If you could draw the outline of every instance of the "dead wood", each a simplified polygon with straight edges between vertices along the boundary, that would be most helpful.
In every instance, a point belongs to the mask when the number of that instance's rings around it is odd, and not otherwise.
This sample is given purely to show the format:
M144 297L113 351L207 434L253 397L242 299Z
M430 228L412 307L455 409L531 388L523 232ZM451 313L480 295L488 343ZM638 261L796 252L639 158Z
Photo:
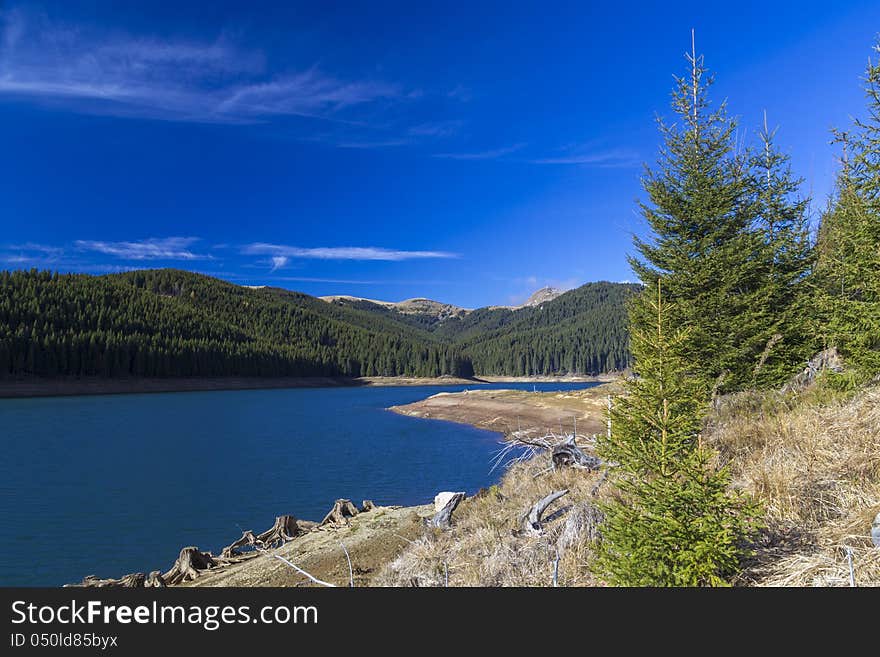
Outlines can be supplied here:
M781 388L783 393L801 390L813 383L820 373L827 370L837 373L844 372L844 366L843 360L836 348L832 347L818 353L805 364L805 368Z
M361 507L360 512L367 512L371 511L375 509L375 503L371 500L363 500Z
M298 525L295 517L290 515L277 516L272 527L264 532L254 537L254 542L266 547L272 547L290 540L304 532ZM244 539L247 533L245 533L240 540Z
M524 518L522 525L523 532L528 535L537 536L542 534L543 530L541 524L542 517L547 508L555 501L568 493L568 489L552 492L534 504Z
M588 455L579 448L576 443L575 436L571 435L567 439L553 447L552 452L552 462L555 467L563 467L565 466L586 469L591 471L596 470L601 466L602 462L598 457Z
M171 569L161 576L166 585L174 585L193 580L197 578L201 571L216 567L218 564L209 552L201 552L196 546L191 546L182 548L178 557Z
M152 571L146 579L144 585L146 587L151 587L162 588L166 587L166 584L160 572L161 571Z
M348 524L348 519L360 513L351 500L345 499L337 499L333 507L318 526L333 525Z
M117 579L110 578L102 579L94 575L85 576L80 584L66 585L72 587L101 588L144 588L146 577L144 573L131 573Z
M427 523L430 526L442 529L448 529L451 525L451 516L459 504L465 497L465 493L461 492L457 492L450 497L443 506Z
M221 557L227 559L235 557L240 555L238 548L248 546L254 546L258 542L251 529L243 532L242 536L221 551ZM276 519L276 526L278 523L278 519Z

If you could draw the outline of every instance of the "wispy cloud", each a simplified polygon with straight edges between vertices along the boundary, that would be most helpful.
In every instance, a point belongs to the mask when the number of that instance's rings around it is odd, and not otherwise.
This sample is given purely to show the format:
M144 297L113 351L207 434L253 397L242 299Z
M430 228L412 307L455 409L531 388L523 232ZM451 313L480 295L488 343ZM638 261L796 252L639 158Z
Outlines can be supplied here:
M267 279L274 281L293 282L328 283L336 284L373 285L386 283L385 281L369 280L337 279L331 278L309 277L272 276Z
M327 247L305 248L300 247L267 243L253 243L242 247L242 254L249 255L267 255L272 256L273 269L280 267L275 262L281 262L280 258L286 258L281 266L286 265L292 258L330 260L385 261L400 261L418 259L457 258L457 254L441 251L398 250L376 247Z
M496 159L515 152L523 148L524 144L515 144L510 146L487 150L474 152L456 152L440 153L434 154L434 157L441 158L459 160L485 160Z
M627 167L639 166L640 162L637 152L621 149L613 149L604 151L582 152L571 152L526 160L530 163L542 165L589 165L606 168Z
M166 238L153 238L137 241L106 241L78 240L73 243L77 249L96 252L124 259L135 260L197 260L212 259L211 255L195 253L189 248L200 239L195 237L168 237Z
M287 265L290 260L288 256L275 256L271 258L272 266L271 271L273 272Z
M342 80L312 67L274 77L266 77L263 53L241 48L222 37L210 42L159 39L117 34L98 33L83 26L59 25L42 16L15 11L0 12L0 94L49 103L82 112L179 121L227 123L253 123L281 116L311 117L331 121L346 121L343 110L384 100L408 98L408 94L396 85L377 80Z
M446 121L440 121L423 123L410 127L407 132L412 136L437 138L442 137L449 137L456 134L461 128L463 121L455 120L448 120Z
M323 118L329 118L332 113L347 107L401 96L401 91L397 86L379 81L344 82L325 75L313 69L278 80L248 84L234 90L214 109L218 114L236 116L294 115Z

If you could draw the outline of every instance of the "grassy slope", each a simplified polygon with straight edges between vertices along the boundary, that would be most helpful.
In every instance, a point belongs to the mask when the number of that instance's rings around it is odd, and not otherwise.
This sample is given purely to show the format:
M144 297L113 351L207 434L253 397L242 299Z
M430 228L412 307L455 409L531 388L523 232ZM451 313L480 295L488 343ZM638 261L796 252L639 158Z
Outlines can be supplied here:
M705 435L734 473L735 485L752 493L764 503L767 527L755 546L755 556L746 563L737 585L794 585L849 586L846 548L853 550L856 584L880 586L880 551L872 546L869 534L872 520L880 509L880 385L847 396L828 393L818 386L799 394L743 393L726 399L711 416ZM597 475L568 470L546 473L550 458L543 454L509 468L498 486L461 504L450 533L426 533L386 567L380 581L386 584L442 585L443 572L448 566L450 586L551 585L556 549L560 555L558 576L560 585L598 585L589 569L591 542L589 508ZM571 492L550 509L545 537L537 539L516 535L523 514L538 498L564 487ZM608 485L599 489L599 496L611 494Z

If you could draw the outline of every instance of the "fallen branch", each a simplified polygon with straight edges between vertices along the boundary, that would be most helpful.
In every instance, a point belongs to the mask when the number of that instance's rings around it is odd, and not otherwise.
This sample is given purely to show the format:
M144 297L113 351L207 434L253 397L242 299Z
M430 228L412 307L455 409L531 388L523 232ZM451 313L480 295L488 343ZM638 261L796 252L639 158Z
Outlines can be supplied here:
M528 535L534 536L538 536L542 534L541 520L544 513L549 506L555 501L568 493L568 489L552 492L534 504L524 519L522 525L523 532Z
M344 544L345 543L340 542L340 546L341 546L345 554L348 564L349 573L350 577L350 587L354 588L353 571L352 564L350 556Z

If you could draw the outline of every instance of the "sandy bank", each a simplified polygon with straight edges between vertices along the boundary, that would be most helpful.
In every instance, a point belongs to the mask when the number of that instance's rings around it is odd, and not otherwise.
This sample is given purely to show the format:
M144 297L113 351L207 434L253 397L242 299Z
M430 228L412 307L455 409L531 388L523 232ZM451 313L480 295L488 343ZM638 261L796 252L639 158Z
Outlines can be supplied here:
M484 429L505 433L520 430L528 430L536 432L572 432L576 419L578 434L589 434L604 431L605 424L604 413L613 382L583 390L546 393L539 393L517 390L470 390L458 393L440 393L414 403L390 407L390 411L413 417L438 419L472 425Z

